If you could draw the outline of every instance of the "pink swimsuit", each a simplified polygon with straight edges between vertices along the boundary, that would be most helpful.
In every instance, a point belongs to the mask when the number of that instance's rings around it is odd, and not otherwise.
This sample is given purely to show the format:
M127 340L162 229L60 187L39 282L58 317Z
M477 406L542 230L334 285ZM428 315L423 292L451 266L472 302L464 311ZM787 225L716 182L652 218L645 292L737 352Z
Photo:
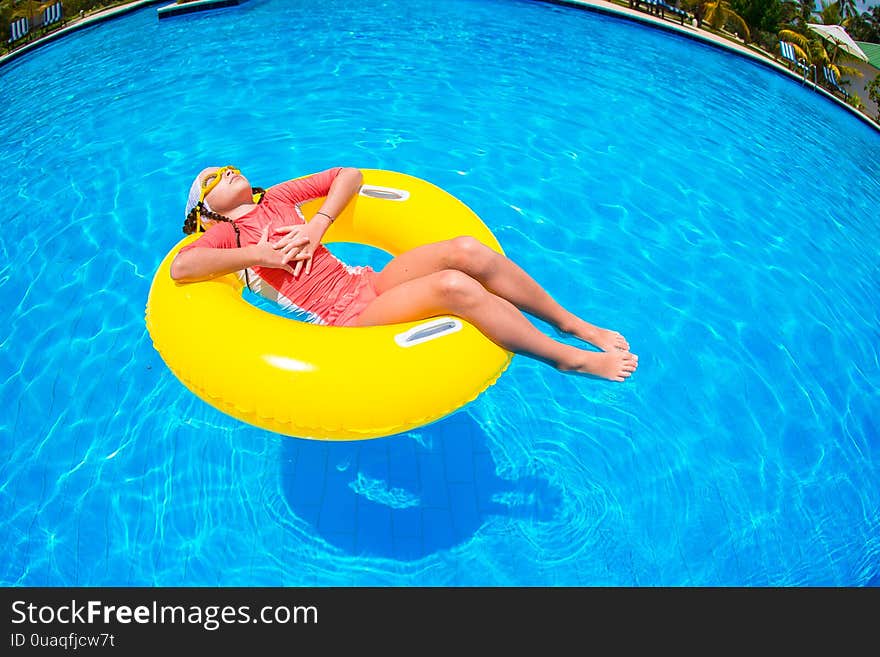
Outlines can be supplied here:
M321 243L313 253L311 271L307 276L302 271L297 279L282 268L254 267L247 271L251 290L277 302L283 308L291 310L307 321L334 326L350 326L377 295L374 285L376 272L369 267L351 267L342 262ZM241 246L258 243L264 226L270 226L270 240L275 227L306 223L299 206L304 202L325 196L341 168L333 168L307 177L282 183L270 188L255 209L234 221L241 235ZM198 247L221 248L234 248L238 246L234 229L228 222L216 222L195 242L183 248L181 252Z

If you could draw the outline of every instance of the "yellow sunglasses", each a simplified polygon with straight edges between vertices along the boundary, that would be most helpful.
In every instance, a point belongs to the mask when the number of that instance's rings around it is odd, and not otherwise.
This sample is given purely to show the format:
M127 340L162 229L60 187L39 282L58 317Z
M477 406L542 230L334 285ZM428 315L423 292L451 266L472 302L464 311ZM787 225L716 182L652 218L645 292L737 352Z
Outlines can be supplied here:
M209 193L218 185L223 175L227 171L232 171L236 174L240 173L239 169L231 165L222 167L212 174L208 176L202 181L199 202L197 206L197 215L196 234L201 230L201 214L200 210L201 204Z

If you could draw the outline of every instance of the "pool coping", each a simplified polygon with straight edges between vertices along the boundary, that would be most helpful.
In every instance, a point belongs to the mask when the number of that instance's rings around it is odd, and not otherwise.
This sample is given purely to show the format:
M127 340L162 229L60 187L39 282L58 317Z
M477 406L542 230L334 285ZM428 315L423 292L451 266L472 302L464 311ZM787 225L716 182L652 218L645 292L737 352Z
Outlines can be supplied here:
M856 109L817 84L795 73L782 64L764 54L737 44L729 40L687 24L682 25L638 10L623 7L607 0L537 0L537 1L607 14L615 17L634 21L671 32L744 57L809 86L827 99L842 107L880 133L880 124L868 115ZM118 17L135 10L151 5L163 3L167 5L169 0L136 0L136 1L98 12L52 32L18 48L0 57L0 67L37 48L73 32Z
M249 0L190 0L192 1L180 4L173 2L157 9L158 19L164 19L187 14L239 5Z
M542 2L602 13L656 27L747 58L776 72L784 74L803 85L807 85L827 99L844 108L880 133L880 124L870 116L858 110L819 85L790 70L787 66L771 58L763 51L757 52L742 45L687 24L683 25L639 10L623 7L607 0L536 0Z

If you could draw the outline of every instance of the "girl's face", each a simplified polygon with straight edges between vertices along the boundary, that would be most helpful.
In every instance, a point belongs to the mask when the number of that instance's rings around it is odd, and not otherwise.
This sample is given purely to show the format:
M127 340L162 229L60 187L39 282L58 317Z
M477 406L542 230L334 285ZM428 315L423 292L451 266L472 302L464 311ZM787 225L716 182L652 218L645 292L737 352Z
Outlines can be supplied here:
M233 209L245 204L252 203L252 192L250 182L234 168L226 167L210 167L203 170L198 176L203 190L210 189L204 199L212 210L220 214L226 214Z

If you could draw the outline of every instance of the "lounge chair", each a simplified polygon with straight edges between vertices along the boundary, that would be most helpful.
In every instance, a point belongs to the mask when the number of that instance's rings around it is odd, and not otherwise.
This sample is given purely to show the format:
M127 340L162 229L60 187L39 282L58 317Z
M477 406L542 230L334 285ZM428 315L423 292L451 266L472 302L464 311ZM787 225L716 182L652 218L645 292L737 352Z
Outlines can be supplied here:
M646 5L648 13L655 14L665 19L665 12L669 12L679 17L682 25L688 16L687 12L672 5L665 0L629 0L629 6L632 8L641 9L642 4Z
M688 12L675 6L670 4L664 0L658 0L655 5L659 10L661 17L665 18L665 11L679 17L682 25L683 25L685 19L689 17Z
M844 100L848 100L849 96L848 91L841 86L838 82L834 69L827 66L823 66L824 77L826 81L832 89L838 91L844 96Z
M642 10L642 5L645 5L648 13L652 14L659 13L657 7L659 0L629 0L629 6L638 10Z
M44 33L48 32L52 25L56 23L60 23L63 25L64 20L63 5L61 1L58 1L43 10L42 17L42 28Z
M30 29L30 20L26 17L22 17L17 19L10 24L10 37L7 42L9 46L13 46L18 41L28 36Z
M780 41L780 53L783 58L795 67L795 70L799 70L803 72L805 81L810 69L805 60L798 58L791 43L784 41Z

